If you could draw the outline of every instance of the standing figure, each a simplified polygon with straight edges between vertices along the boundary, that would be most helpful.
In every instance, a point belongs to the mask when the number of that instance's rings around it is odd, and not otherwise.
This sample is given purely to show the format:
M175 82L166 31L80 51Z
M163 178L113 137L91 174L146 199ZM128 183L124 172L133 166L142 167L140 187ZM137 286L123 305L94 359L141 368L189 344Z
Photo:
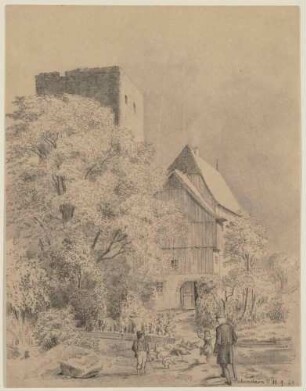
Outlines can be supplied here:
M205 330L203 335L198 332L198 336L202 341L203 339L203 344L200 348L200 356L205 357L205 363L207 363L213 352L214 351L212 343L212 337L210 331L211 330Z
M227 384L230 385L232 384L230 372L228 368L228 364L231 364L232 366L234 378L236 378L234 358L234 352L233 347L237 341L237 336L235 332L234 327L227 321L225 317L221 316L217 316L218 325L216 329L216 339L214 353L217 354L217 364L219 364L221 368L222 372L221 376L226 378Z
M137 339L133 342L132 349L135 354L135 357L137 361L136 367L137 371L137 374L144 373L145 373L146 367L146 363L148 358L149 352L149 344L146 339L144 333L141 331L137 331L136 335Z
M207 363L209 359L213 352L213 350L212 339L211 334L209 330L205 330L204 333L204 344L202 349L202 353L206 358Z

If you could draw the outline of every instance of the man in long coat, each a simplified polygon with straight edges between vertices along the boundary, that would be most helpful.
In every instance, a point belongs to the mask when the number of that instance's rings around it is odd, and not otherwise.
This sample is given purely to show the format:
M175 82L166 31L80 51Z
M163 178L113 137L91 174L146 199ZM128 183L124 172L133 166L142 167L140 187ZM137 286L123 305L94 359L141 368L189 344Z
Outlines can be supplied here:
M235 332L234 328L231 324L227 322L226 318L222 316L217 316L218 325L216 329L216 336L215 347L214 351L217 356L217 364L219 364L221 368L222 372L221 376L226 378L227 384L230 385L232 384L230 373L228 366L230 363L233 367L234 372L234 354L233 347L237 341L237 336ZM235 371L234 374L235 377Z
M148 357L150 351L149 344L143 332L141 331L137 331L136 336L137 334L137 339L133 342L132 349L135 355L137 362L136 364L137 374L144 373L145 373L146 369L146 365Z

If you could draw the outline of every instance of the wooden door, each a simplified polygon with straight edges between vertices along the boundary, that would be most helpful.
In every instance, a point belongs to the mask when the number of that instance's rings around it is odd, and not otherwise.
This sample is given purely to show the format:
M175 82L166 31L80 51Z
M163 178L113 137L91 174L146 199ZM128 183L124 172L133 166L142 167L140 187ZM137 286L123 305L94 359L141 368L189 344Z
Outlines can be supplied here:
M191 282L188 281L183 284L181 288L181 304L183 309L194 309L195 307L195 286L194 282L190 281Z

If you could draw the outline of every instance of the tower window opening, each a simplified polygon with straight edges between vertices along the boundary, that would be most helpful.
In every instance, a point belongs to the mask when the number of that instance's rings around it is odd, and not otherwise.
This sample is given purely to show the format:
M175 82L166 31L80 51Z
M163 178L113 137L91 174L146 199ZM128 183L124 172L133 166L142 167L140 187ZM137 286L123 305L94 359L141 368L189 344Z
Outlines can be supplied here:
M134 113L136 113L136 105L134 101L133 106Z
M158 294L162 294L164 289L164 285L163 282L157 282L156 285L156 291Z
M178 260L176 259L172 259L171 262L171 268L174 270L178 270Z
M125 95L125 104L128 104L128 97L129 96Z

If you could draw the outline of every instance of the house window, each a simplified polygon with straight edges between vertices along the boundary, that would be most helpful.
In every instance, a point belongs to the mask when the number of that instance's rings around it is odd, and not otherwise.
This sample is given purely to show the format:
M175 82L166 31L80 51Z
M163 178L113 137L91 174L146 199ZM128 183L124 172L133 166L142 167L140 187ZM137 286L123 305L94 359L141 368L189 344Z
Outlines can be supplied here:
M178 260L176 259L172 259L171 262L171 268L174 270L178 270Z
M134 101L133 106L134 113L136 113L136 105Z
M125 104L128 104L128 97L129 96L125 95Z
M156 291L159 295L163 293L164 287L164 286L163 282L157 282L156 285Z

